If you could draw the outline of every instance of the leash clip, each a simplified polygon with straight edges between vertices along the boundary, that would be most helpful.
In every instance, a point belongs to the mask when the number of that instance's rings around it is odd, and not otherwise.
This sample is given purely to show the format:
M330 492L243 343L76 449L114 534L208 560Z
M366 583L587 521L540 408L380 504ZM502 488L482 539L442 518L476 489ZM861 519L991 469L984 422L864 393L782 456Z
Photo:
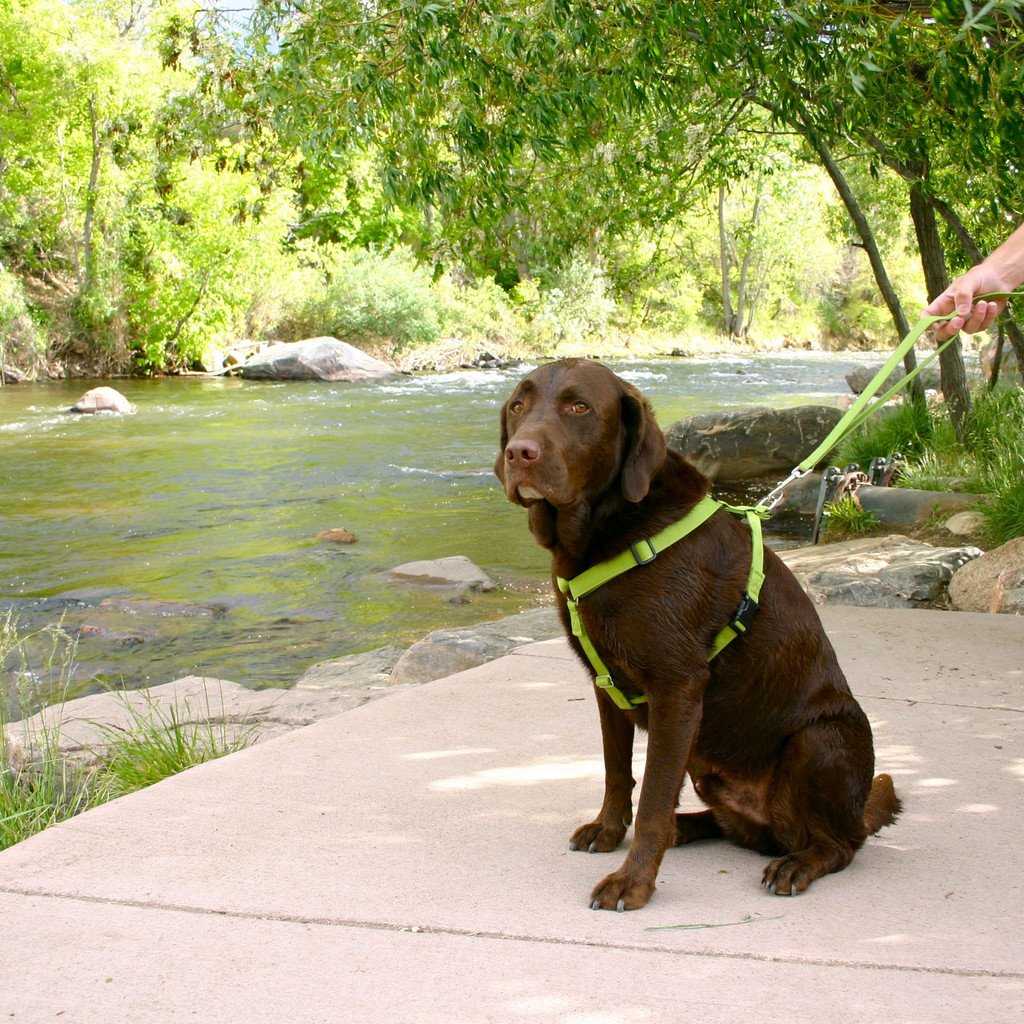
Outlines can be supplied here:
M777 507L781 502L784 496L784 491L791 483L805 475L806 472L798 466L791 471L791 473L766 495L756 503L755 508L764 508L769 512Z

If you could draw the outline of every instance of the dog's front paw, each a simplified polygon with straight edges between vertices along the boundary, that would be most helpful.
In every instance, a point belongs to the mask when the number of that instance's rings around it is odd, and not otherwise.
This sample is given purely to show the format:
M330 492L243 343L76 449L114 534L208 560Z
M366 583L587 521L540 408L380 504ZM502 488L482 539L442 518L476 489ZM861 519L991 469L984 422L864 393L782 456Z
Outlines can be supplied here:
M577 828L568 844L571 851L600 852L611 852L619 846L628 830L626 824L617 824L609 825L600 819Z
M596 910L601 909L622 911L639 909L646 905L654 892L655 886L653 879L637 875L624 868L620 869L605 877L594 889L591 895L590 908Z

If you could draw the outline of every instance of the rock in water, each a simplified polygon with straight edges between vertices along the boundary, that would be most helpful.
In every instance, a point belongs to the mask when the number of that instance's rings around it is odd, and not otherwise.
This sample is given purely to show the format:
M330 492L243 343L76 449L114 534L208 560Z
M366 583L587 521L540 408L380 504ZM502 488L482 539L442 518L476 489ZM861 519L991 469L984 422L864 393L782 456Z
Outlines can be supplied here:
M320 541L342 544L353 544L357 542L357 538L355 534L344 528L332 528L321 531L316 535L316 539Z
M1024 615L1024 537L1013 539L983 555L957 571L950 584L949 591L952 603L958 610L1017 614Z
M495 585L488 575L468 558L460 555L405 563L391 569L389 575L398 580L436 586L454 586L472 590L489 591L494 589Z
M940 548L899 535L877 538L863 538L845 542L798 548L779 554L815 603L890 608L915 608L943 606L949 581L958 568L982 554L976 547Z
M68 410L73 413L88 414L107 412L127 414L135 412L135 406L124 396L114 388L104 386L89 390Z
M522 644L562 636L563 632L557 613L552 606L525 612L496 621L456 630L436 630L407 650L392 668L391 682L405 684L426 682L468 669L503 656Z
M840 410L830 406L807 405L788 409L756 408L734 412L701 414L677 422L668 429L666 436L669 446L684 456L699 470L713 480L728 483L787 473L819 444L841 417Z
M366 354L358 348L332 337L320 337L294 342L278 342L261 351L240 368L241 375L247 379L292 380L353 381L384 378L397 373L391 366Z
M852 391L856 394L861 394L884 364L877 364L870 366L858 367L847 373L845 378ZM940 371L938 365L932 365L923 371L917 379L921 381L924 388L937 391L940 387ZM884 391L895 385L905 375L902 367L893 371L880 390Z

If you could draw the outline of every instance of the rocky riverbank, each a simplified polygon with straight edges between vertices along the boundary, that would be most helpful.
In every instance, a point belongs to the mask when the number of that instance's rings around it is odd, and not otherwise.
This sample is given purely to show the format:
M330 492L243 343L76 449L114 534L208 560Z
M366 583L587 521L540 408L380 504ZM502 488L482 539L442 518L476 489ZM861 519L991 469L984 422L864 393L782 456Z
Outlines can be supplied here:
M213 723L223 730L227 742L259 742L352 709L393 692L460 672L506 655L519 646L564 635L554 607L550 605L466 628L435 630L407 649L391 645L314 664L290 688L253 690L228 680L189 676L149 689L95 694L44 709L33 717L6 725L5 747L8 761L16 767L31 761L40 737L47 737L62 757L81 766L101 762L113 735L141 717L187 727ZM790 567L815 603L891 608L954 608L1024 614L1024 538L986 555L973 545L942 547L897 535L781 550L778 556Z

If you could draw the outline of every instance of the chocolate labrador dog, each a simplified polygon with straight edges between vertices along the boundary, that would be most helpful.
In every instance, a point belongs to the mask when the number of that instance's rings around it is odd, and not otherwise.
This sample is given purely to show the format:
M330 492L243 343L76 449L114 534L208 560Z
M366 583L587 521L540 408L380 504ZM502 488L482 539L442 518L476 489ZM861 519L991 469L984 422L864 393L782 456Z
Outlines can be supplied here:
M759 609L747 632L709 663L711 641L736 612L747 582L753 544L746 521L720 509L696 531L580 600L584 628L618 685L646 695L647 702L625 712L597 689L605 768L605 796L597 819L575 830L570 849L602 853L619 847L632 820L632 749L635 726L649 731L648 751L632 843L622 866L599 882L590 898L593 909L635 910L649 902L666 848L720 836L771 856L761 882L771 893L796 896L822 875L846 868L866 838L894 820L901 806L888 775L874 777L872 729L849 688L812 604L786 566L768 549ZM553 576L570 578L676 522L707 493L708 480L667 446L648 403L636 389L596 362L570 359L543 366L522 379L501 411L501 446L495 469L509 500L528 508L529 527L538 543L551 551ZM699 813L675 813L686 774L708 809ZM564 597L557 590L563 624L577 653L589 670L590 664L571 630Z

